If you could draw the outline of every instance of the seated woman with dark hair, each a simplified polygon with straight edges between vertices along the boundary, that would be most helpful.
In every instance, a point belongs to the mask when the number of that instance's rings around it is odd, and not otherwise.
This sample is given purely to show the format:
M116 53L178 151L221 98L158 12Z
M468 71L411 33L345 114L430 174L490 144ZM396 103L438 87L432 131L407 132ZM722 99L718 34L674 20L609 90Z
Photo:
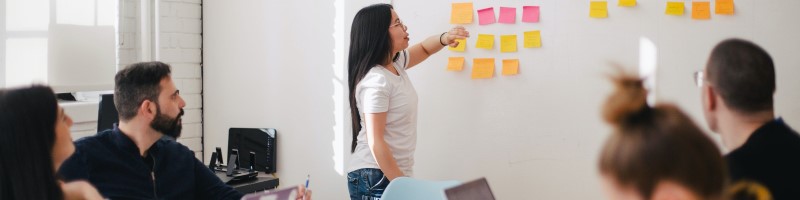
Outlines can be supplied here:
M768 190L758 190L758 185L753 183L740 183L735 187L727 187L727 171L721 152L708 136L685 114L675 105L662 103L651 106L646 103L647 92L642 85L642 80L636 77L620 74L613 78L616 88L615 92L609 97L604 106L603 117L613 127L613 131L603 147L599 161L599 168L605 191L610 199L672 199L677 200L770 199Z
M68 199L103 199L95 188L85 181L61 182L56 176L56 171L64 161L73 153L75 148L70 135L71 119L58 104L53 90L46 86L33 86L22 88L0 90L0 199L31 200Z

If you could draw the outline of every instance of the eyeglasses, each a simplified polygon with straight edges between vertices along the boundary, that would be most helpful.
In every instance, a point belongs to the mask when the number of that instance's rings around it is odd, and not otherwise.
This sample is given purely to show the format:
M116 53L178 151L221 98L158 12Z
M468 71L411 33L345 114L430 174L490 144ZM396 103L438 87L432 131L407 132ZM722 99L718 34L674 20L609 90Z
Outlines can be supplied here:
M702 71L697 71L693 73L694 81L697 87L702 87L705 81L704 76L704 72Z
M389 26L391 27L388 28L392 28L398 26L400 26L404 29L402 30L407 30L407 26L403 24L403 22L402 21L398 19L397 22Z

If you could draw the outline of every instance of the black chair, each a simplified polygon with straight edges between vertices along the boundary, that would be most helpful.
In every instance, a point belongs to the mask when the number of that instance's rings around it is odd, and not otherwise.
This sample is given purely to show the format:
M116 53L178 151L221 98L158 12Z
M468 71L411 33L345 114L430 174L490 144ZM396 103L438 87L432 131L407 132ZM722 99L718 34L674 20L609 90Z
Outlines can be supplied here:
M97 133L109 129L113 129L115 125L119 121L118 116L118 112L115 107L114 103L113 94L103 94L99 103L98 115L97 124Z

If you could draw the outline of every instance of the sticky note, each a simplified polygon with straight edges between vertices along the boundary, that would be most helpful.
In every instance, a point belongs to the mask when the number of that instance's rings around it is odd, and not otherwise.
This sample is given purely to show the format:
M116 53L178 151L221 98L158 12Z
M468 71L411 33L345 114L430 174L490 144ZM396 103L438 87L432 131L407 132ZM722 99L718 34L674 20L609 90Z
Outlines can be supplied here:
M516 52L517 50L517 35L502 35L500 36L501 44L501 52Z
M607 18L608 14L607 6L607 2L605 1L591 1L590 4L590 17L595 18Z
M459 71L463 70L465 59L464 57L450 57L448 61L447 70L450 71Z
M493 58L474 58L473 61L472 79L485 79L492 78L494 73L495 63L494 64L495 59Z
M541 47L541 38L540 31L536 30L537 31L532 31L524 32L524 47L527 48L537 48Z
M502 75L515 75L519 73L519 60L517 59L504 59L502 63L503 63L502 68Z
M684 14L684 2L667 2L667 4L665 14L670 15L675 15L679 16Z
M479 25L483 25L492 24L496 22L495 19L494 8L492 7L488 7L490 8L486 8L478 10L479 20Z
M715 9L715 13L718 14L729 15L733 15L734 13L734 1L732 0L716 0L715 6L716 5Z
M525 22L530 22L534 23L539 22L540 12L540 7L538 6L523 6L523 10L522 21Z
M451 17L451 24L468 24L472 23L473 19L473 5L470 1L470 3L454 3L452 4Z
M500 10L499 23L512 24L514 24L516 20L516 8L512 7L500 7Z
M466 39L456 39L454 40L459 43L458 44L456 47L449 47L449 50L454 51L460 52L464 52L466 47Z
M637 3L636 0L619 0L618 5L618 6L625 7L632 7L636 6Z
M702 20L706 19L710 19L710 2L693 2L692 5L692 19L698 19Z
M476 48L491 49L493 48L494 40L494 35L490 34L479 34L477 40L476 44Z

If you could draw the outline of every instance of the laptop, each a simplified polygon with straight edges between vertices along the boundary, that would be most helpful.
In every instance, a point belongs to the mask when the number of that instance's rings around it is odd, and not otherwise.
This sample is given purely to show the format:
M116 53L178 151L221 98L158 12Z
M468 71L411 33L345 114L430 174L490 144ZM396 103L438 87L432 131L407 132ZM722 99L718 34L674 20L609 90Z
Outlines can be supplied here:
M445 190L445 193L448 200L495 200L495 199L486 179L485 178L481 178L476 180L465 183Z
M278 189L262 192L248 194L243 197L242 196L242 200L293 200L297 199L297 187L289 187L282 189Z

